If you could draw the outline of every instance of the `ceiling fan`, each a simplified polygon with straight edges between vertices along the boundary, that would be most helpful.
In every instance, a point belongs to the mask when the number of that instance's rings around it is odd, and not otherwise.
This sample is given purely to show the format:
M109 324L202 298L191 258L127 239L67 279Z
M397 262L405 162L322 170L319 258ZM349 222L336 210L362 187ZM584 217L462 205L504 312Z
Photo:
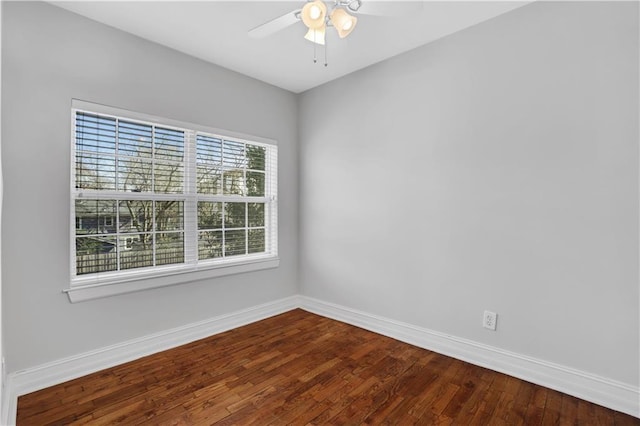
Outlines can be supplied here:
M325 45L325 35L327 27L334 27L340 38L345 38L353 31L357 23L357 15L361 14L390 16L407 14L419 11L422 7L422 2L417 1L405 2L384 2L372 0L333 0L326 3L321 0L309 0L300 8L287 13L250 30L248 35L254 38L264 38L296 23L301 20L309 30L304 38L319 45Z

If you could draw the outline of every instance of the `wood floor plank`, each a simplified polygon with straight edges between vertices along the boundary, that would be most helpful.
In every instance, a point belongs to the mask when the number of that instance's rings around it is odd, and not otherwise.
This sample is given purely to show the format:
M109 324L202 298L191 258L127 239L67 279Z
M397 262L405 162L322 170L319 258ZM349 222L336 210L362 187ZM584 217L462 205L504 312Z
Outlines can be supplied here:
M489 387L483 396L483 399L475 413L469 422L469 425L476 425L480 426L489 424L498 403L503 392L492 387Z
M562 394L556 391L550 390L547 395L547 399L543 416L542 425L556 425L561 424L561 414Z
M368 331L306 312L298 309L252 324L22 396L18 400L17 425L101 425L117 423L131 425L323 425L329 424L462 425L640 425L640 420L573 397L382 336Z
M531 398L525 412L526 424L534 426L542 424L542 422L547 396L547 389L537 385L533 385ZM589 414L584 418L592 418ZM588 404L592 406L594 404Z

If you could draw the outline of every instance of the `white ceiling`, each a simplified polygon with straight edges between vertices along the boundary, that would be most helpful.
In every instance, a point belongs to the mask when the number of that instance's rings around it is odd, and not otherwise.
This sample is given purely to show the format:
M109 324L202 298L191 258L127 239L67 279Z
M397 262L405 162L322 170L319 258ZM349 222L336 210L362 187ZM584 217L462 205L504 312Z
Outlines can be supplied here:
M306 27L300 22L262 39L251 38L247 34L249 30L292 10L299 9L305 0L295 1L70 1L52 1L55 5L119 29L293 92L299 93L365 67L522 6L530 1L452 1L402 2L382 2L412 8L415 12L402 16L378 16L359 14L356 28L346 39L340 39L331 27L327 32L327 51L328 67L324 66L324 51L321 47L317 49L318 63L313 64L314 44L303 39Z

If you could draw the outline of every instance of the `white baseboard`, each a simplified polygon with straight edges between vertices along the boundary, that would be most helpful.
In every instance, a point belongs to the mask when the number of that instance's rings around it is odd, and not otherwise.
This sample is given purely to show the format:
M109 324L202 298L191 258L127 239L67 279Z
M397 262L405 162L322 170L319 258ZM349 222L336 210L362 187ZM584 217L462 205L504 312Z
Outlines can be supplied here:
M4 426L9 425L15 425L17 403L17 395L13 392L12 379L9 374L5 379L2 395L0 418L0 425Z
M640 418L640 389L629 385L549 362L525 356L475 342L304 296L293 296L287 298L132 340L59 360L7 375L0 414L0 425L15 425L18 396L22 395L117 365L270 317L297 308L350 324L420 347L500 372L568 394Z
M298 295L227 314L124 342L48 363L36 367L8 374L3 395L1 425L14 425L16 420L17 400L19 396L130 361L207 337L295 309L299 307Z
M511 352L465 339L459 338L423 328L300 295L300 307L310 312L356 326L423 348L518 378L577 397L636 417L640 417L640 389L636 387L557 364Z

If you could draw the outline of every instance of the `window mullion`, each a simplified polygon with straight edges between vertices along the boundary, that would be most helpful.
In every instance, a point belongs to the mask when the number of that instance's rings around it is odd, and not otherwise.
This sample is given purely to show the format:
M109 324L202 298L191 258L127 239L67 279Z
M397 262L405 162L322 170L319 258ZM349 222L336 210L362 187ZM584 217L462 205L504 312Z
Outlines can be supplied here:
M156 206L157 202L156 193L156 170L159 170L156 166L156 127L154 124L151 128L151 194L152 220L151 227L152 259L152 265L157 267L157 261L156 257L157 251Z
M120 201L118 197L115 197L116 211L116 225L115 234L116 242L115 246L116 256L116 270L121 272L121 256L120 249L121 251L120 242ZM115 119L115 157L114 161L115 171L114 169L115 193L119 190L120 186L119 177L120 157L119 146L119 131L120 119Z
M115 149L114 168L115 166L114 175L115 189L116 191L120 188L119 183L119 169L120 165L119 142L119 126L120 120L116 118L115 125Z
M225 224L226 216L225 212L226 212L225 208L227 203L222 201L221 206L221 225L222 247L222 258L226 258L226 228Z
M73 199L86 199L109 200L118 198L120 200L132 200L130 201L138 200L143 201L147 200L168 201L178 200L180 201L188 196L181 194L155 194L148 192L130 192L104 191L83 191L78 191L72 192Z
M245 255L249 253L249 203L245 203L245 228L244 226L245 234ZM246 179L245 181L245 189L246 187Z
M246 199L248 195L247 174L247 169L249 165L247 157L247 145L246 143L242 145L244 150L243 155L244 162L243 167L243 180L242 180L244 187L242 192L245 203L244 204L245 218L244 222L245 248L245 255L249 254L249 233L248 208L249 206L247 201L246 203Z
M153 266L157 266L156 259L156 253L157 235L156 230L157 232L156 225L156 206L157 202L155 199L151 201L152 209L152 221L151 225L152 247L152 262Z
M156 147L155 126L151 126L151 194L155 194L156 190L155 183L155 175L156 167L155 161Z
M116 227L115 231L116 237L116 258L117 270L120 271L121 269L121 262L120 257L121 259L120 246L120 200L116 199L115 201L116 205L116 224L115 222Z
M196 131L185 131L184 159L183 157L185 174L184 175L184 190L185 194L184 209L184 247L185 263L195 265L198 260L198 234L197 225L198 221L197 214L197 169L196 146Z
M265 249L270 253L277 253L277 166L277 147L272 146L266 149L266 158L267 164L265 168L265 194L269 199L265 205L265 227L269 230L265 230Z

